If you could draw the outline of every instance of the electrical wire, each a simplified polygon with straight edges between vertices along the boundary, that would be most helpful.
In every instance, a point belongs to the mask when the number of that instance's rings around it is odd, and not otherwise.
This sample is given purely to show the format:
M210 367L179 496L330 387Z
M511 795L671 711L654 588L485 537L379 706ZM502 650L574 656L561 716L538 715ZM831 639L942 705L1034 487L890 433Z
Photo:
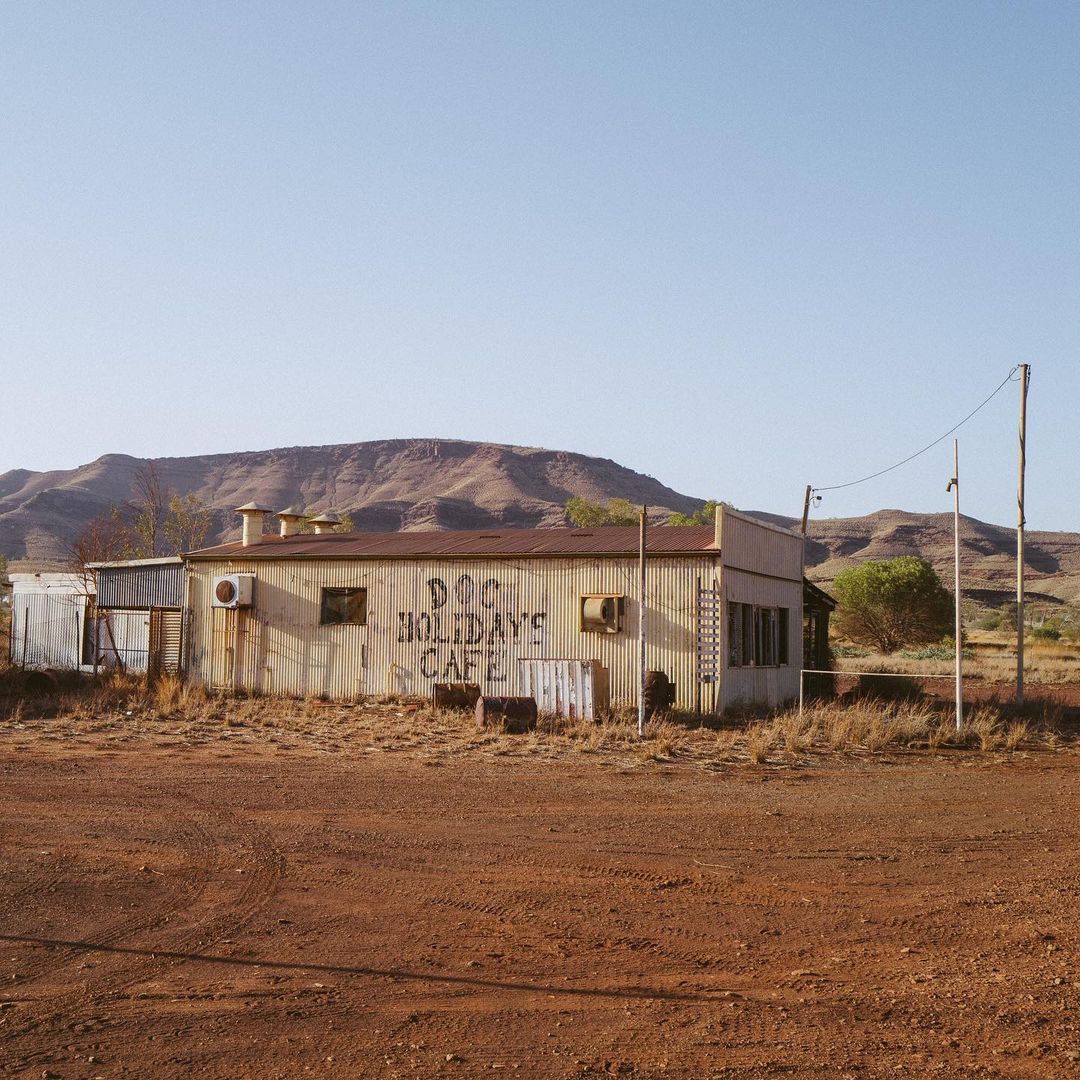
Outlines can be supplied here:
M941 436L937 438L919 450L893 465L851 482L835 485L811 488L814 493L839 490L858 485L886 474L912 461L943 441L956 431L986 406L1000 391L1008 383L1014 381L1013 377L1021 365L1017 365L1012 368L1007 376L993 391L990 395L965 417Z

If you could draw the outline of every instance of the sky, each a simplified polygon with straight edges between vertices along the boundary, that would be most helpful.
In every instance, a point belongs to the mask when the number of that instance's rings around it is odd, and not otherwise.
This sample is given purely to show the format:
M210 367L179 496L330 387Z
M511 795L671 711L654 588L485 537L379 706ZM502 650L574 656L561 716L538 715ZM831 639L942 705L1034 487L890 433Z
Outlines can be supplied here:
M8 0L0 6L0 470L72 468L109 452L158 457L395 438L463 438L569 450L613 459L687 494L798 516L806 484L834 488L894 464L948 431L1024 363L1029 364L1027 526L1080 531L1080 318L1080 4L909 2L520 2L72 3ZM959 431L962 512L1007 526L1016 522L1018 384L1011 382ZM883 508L951 512L952 438L887 476L823 494L813 517L847 517Z

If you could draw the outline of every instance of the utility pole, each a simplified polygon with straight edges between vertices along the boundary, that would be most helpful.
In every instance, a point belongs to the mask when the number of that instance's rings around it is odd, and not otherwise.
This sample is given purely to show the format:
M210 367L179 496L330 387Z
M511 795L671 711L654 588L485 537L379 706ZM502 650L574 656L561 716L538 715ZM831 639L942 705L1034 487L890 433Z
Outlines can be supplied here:
M638 733L639 738L643 738L645 733L646 649L646 537L647 507L642 506L640 518L639 555L640 596L639 603L639 688Z
M804 503L801 526L801 534L805 536L807 531L808 517L813 487L808 483L805 490Z
M1016 705L1021 706L1024 702L1024 538L1025 516L1024 510L1026 454L1026 406L1031 367L1027 364L1020 364L1019 468L1018 491L1017 558L1017 652Z
M954 465L953 476L946 490L954 491L954 575L955 621L954 637L955 641L955 684L956 730L961 731L963 720L963 704L961 666L962 660L962 629L961 612L959 535L960 527L959 501L958 458L958 441L954 439Z

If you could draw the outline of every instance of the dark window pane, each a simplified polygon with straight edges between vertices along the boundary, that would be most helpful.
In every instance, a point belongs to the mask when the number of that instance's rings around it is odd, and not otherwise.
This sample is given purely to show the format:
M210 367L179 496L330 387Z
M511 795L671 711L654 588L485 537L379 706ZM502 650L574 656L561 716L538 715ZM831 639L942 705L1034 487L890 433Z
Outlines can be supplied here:
M366 589L356 588L323 588L320 618L321 624L358 624L362 625L366 623Z

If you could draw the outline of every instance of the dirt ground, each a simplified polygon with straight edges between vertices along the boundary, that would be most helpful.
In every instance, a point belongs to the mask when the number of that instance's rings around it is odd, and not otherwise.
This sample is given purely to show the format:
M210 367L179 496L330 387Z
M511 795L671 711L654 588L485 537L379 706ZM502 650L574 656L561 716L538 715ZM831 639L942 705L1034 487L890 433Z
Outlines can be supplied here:
M1068 746L1017 753L915 752L724 766L639 760L624 754L518 754L499 747L432 756L407 748L337 747L236 736L194 743L165 733L57 732L0 731L0 1073L27 1077L468 1077L481 1075L690 1077L1063 1076L1080 1071L1078 996L1080 753Z

